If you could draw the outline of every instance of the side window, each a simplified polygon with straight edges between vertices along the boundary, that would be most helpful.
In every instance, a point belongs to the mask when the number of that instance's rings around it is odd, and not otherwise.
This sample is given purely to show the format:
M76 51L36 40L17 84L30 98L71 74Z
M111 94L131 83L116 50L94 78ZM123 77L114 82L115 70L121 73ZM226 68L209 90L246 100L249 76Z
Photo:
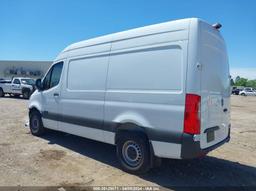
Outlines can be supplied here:
M13 83L16 84L20 84L20 80L19 79L15 79Z
M59 84L60 79L63 66L63 62L59 63L58 63L54 65L52 71L51 75L50 86L49 88L51 88Z
M60 80L62 70L63 66L63 62L60 62L56 64L52 66L52 67L49 71L45 77L43 81L43 89L46 90L47 90L57 85L58 85L58 84Z
M49 88L49 84L52 70L52 67L48 72L43 81L43 88L44 90L48 90Z

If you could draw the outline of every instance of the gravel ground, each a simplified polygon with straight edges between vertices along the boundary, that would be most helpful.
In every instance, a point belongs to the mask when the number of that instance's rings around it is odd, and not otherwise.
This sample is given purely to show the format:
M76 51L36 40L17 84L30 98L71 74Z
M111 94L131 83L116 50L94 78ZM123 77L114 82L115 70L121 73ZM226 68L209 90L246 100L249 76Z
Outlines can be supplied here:
M0 186L56 186L60 187L89 186L159 186L164 189L178 190L182 186L253 186L256 190L256 101L256 97L250 97L232 96L232 107L231 120L232 124L231 137L231 141L223 146L208 154L208 156L201 159L189 160L163 160L161 167L152 170L148 173L144 175L138 176L128 174L120 170L115 154L115 148L110 145L97 142L79 137L57 132L52 132L41 138L32 136L28 128L24 128L24 124L27 118L27 101L22 99L12 98L0 98Z

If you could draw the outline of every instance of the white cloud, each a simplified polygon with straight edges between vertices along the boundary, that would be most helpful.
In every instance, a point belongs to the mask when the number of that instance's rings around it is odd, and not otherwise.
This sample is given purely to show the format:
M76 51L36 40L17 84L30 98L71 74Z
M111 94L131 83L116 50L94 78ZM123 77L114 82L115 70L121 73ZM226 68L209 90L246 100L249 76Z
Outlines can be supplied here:
M251 79L256 79L256 68L230 68L230 73L233 79L237 78L235 77L238 76L250 79L253 80Z

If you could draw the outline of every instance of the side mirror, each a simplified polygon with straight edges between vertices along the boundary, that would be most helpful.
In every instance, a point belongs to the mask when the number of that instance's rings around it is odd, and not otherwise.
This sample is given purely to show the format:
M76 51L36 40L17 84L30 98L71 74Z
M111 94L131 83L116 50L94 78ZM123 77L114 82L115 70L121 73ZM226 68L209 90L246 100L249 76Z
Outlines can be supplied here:
M35 85L38 90L38 91L42 91L43 89L43 88L42 84L41 79L37 79L35 83Z

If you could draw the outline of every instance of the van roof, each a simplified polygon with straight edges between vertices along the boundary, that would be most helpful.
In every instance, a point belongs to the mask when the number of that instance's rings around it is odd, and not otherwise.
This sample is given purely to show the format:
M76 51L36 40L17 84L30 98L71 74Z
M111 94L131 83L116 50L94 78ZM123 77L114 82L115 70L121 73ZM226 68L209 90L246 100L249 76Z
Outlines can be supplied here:
M196 20L195 24L196 23L200 21L205 22L200 19L196 18L186 18L188 19L183 19L156 24L138 28L133 29L115 33L98 37L87 40L81 41L70 45L63 50L57 58L56 61L57 59L62 57L64 53L71 51L75 49L83 48L108 43L122 40L127 39L154 34L167 32L176 31L188 30L189 29L189 25L192 20Z
M87 40L81 41L70 45L63 50L63 52L78 48L80 48L93 45L107 43L112 41L116 41L134 37L139 36L140 36L141 33L143 36L151 34L177 30L184 30L188 29L190 21L193 19L198 19L196 18L191 18L187 19L183 19L156 24L138 28L133 29L115 33L98 37Z

